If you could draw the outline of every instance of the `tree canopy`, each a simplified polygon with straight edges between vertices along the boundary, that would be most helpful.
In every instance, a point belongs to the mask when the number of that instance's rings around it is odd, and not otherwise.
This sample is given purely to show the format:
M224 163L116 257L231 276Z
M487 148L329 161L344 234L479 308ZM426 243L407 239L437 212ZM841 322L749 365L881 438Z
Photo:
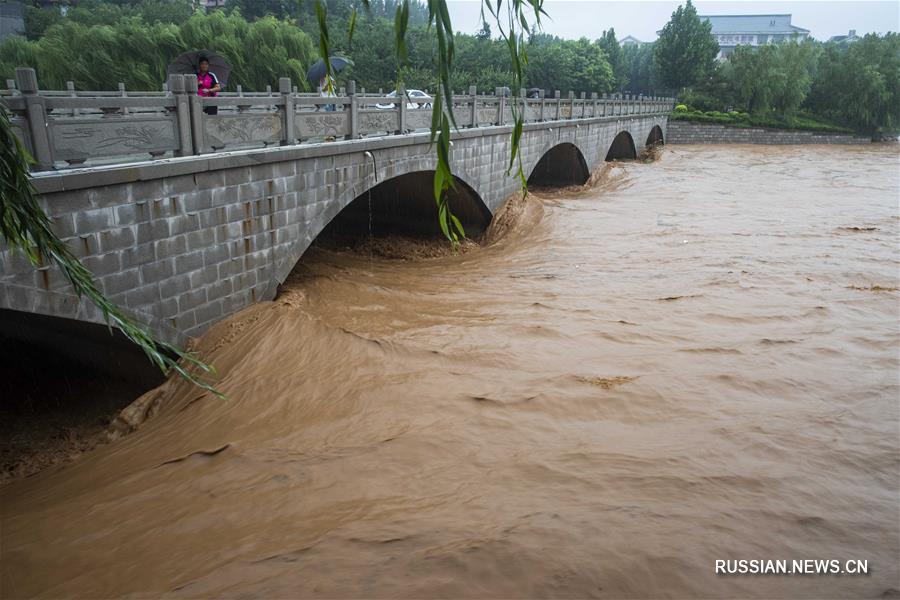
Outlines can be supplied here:
M687 0L686 4L677 8L669 21L663 28L654 48L655 68L659 83L671 90L676 91L693 85L712 69L719 49L718 44L711 33L711 23L701 21L691 0Z

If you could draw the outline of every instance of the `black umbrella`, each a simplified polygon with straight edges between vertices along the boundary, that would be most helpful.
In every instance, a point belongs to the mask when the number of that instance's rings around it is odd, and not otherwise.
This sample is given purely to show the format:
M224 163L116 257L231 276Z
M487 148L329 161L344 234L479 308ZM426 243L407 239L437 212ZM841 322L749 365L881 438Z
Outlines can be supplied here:
M313 83L317 83L326 76L326 67L324 62L321 58L311 66L307 73L307 80ZM353 61L347 58L338 56L331 56L330 60L332 72L339 72L349 65L353 65Z
M201 57L207 58L209 62L209 69L217 78L223 87L226 85L230 72L231 68L224 58L216 53L205 50L199 50L186 52L180 55L171 63L167 66L167 74L197 74L199 71L199 62Z

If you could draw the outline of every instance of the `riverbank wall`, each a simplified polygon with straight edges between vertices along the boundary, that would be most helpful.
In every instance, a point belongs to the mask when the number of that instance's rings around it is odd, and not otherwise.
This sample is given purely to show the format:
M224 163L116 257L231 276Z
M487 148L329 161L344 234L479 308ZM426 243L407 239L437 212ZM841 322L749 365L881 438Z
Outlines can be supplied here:
M817 133L809 131L732 127L718 124L671 120L668 123L668 144L762 144L781 145L804 144L867 144L872 142L869 138L852 134Z

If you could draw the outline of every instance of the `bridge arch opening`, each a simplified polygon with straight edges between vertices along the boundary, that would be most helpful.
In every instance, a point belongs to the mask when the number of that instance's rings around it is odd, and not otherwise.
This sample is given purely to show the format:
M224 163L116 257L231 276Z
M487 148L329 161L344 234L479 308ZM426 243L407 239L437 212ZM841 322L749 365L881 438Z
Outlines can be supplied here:
M111 333L107 325L0 308L0 436L5 446L0 461L4 474L29 475L61 459L65 463L73 451L84 451L102 443L109 425L120 411L143 394L164 382L164 376L148 359L141 350L115 328Z
M648 147L664 144L664 139L662 130L659 125L654 125L649 134L645 146Z
M605 160L608 161L623 159L637 159L637 154L633 138L629 132L623 130L616 135L609 149Z
M397 176L379 183L357 197L329 222L315 240L316 245L353 247L370 237L381 238L394 236L423 239L443 237L438 221L437 207L433 195L433 181L434 171L420 171ZM485 231L493 216L478 194L467 183L455 177L455 188L448 191L448 200L451 211L459 218L468 238L477 238Z
M555 146L545 153L534 168L528 178L528 184L537 186L558 187L573 185L582 185L587 182L590 173L582 152L573 144L566 142Z

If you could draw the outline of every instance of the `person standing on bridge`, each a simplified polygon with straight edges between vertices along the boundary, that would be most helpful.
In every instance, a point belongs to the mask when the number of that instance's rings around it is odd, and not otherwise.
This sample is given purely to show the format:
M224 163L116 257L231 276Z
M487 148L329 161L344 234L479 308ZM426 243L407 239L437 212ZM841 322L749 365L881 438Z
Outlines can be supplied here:
M199 70L197 74L198 88L198 95L205 97L215 97L221 89L218 79L214 73L209 70L209 61L206 56L201 55L198 62ZM208 106L203 109L206 114L213 115L217 114L217 106Z

